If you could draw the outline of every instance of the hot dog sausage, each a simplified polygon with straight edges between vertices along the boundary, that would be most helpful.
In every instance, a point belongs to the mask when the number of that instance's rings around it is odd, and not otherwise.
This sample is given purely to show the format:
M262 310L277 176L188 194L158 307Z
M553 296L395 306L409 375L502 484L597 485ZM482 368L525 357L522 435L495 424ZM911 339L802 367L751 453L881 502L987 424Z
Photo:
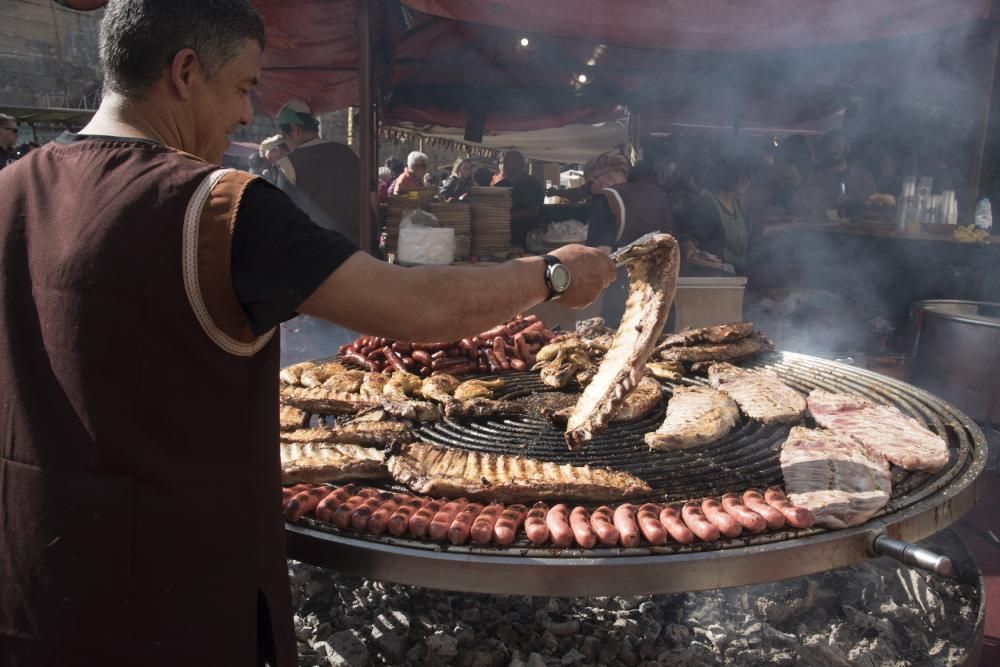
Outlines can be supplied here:
M498 337L494 339L492 348L495 355L502 368L505 370L510 370L510 363L507 358L503 337Z
M684 504L681 511L682 518L684 522L693 533L700 539L707 542L717 541L720 537L720 532L718 527L713 523L706 519L699 504L690 502Z
M702 501L701 508L706 518L712 523L718 527L721 534L727 537L731 538L739 536L742 532L742 528L738 521L726 513L723 509L719 501L713 498L707 498Z
M410 520L415 513L425 504L431 501L430 499L412 498L399 506L388 520L387 526L389 533L395 536L402 536L407 532Z
M423 537L427 535L430 524L435 515L439 512L444 505L446 501L442 500L433 500L424 504L413 516L410 520L408 528L411 535L415 537Z
M334 490L322 499L316 509L315 514L317 519L321 521L329 522L334 511L339 505L349 498L357 494L358 489L353 483Z
M727 514L738 522L742 528L746 529L753 533L764 532L767 528L767 524L764 518L759 514L746 507L742 502L741 495L734 493L728 493L722 496L721 504L723 509Z
M592 528L596 534L600 542L608 546L614 546L618 544L619 538L619 533L613 523L613 511L608 506L601 506L594 510L590 518Z
M743 502L747 507L763 517L766 521L767 527L773 530L779 529L785 525L786 521L784 515L778 510L771 506L766 502L762 493L755 489L751 489L744 492L743 497Z
M414 350L411 355L416 362L428 367L432 364L431 354L424 350Z
M572 545L574 540L574 534L570 526L569 519L569 508L564 504L560 503L553 506L547 513L545 522L552 541L555 546L562 548L566 548Z
M477 544L488 544L493 537L495 525L504 507L501 503L492 503L483 509L476 518L472 525L470 532L472 541Z
M451 543L455 545L463 544L469 539L471 527L475 519L483 509L483 505L476 503L469 503L462 508L458 513L448 530L448 538Z
M308 484L297 484L290 487L282 487L282 508L286 505L288 501L298 493L312 487Z
M665 506L661 511L659 515L660 522L676 542L683 544L689 544L694 541L694 534L683 521L680 513L675 507L669 506Z
M515 541L518 528L524 520L527 513L527 509L524 505L518 504L514 504L509 506L503 510L494 527L494 538L499 545L510 545Z
M477 335L482 340L490 340L498 336L502 336L507 334L507 324L499 325Z
M788 500L783 491L778 487L770 487L765 492L765 500L769 505L782 512L788 524L795 528L807 528L811 526L815 520L813 513L805 508L795 506Z
M524 372L528 370L528 364L521 359L517 358L513 358L509 360L511 368L516 371Z
M581 547L586 548L591 548L595 546L597 541L597 537L592 528L591 525L589 512L583 507L577 506L571 511L569 520L572 531L577 544Z
M407 342L403 342L397 341L398 342L393 342L391 346L394 351L401 355L405 354L409 354L412 350L412 344Z
M447 538L449 529L455 518L464 506L468 504L468 500L464 499L456 499L447 503L434 517L431 521L428 534L432 540L441 541Z
M533 544L538 545L542 544L548 540L549 536L549 531L545 521L549 510L545 503L538 501L527 514L525 521L525 531L528 538Z
M366 531L372 514L385 502L391 499L392 495L387 493L377 496L368 498L358 506L355 509L351 514L351 525L355 530L362 531Z
M502 372L503 368L498 359L495 353L492 349L486 349L486 355L489 365L490 372L495 373Z
M308 512L314 510L322 499L330 493L329 487L321 486L315 486L299 492L293 496L285 506L284 511L286 518L292 521L296 521Z
M351 523L351 516L355 509L374 496L378 493L371 489L365 489L359 490L356 494L345 500L333 511L330 517L330 521L341 528L347 528Z
M616 508L613 515L614 526L619 534L620 541L622 546L629 548L638 546L640 542L639 530L635 520L636 509L631 503L624 503Z
M389 346L385 346L381 350L386 360L387 364L397 371L405 371L406 368L398 354Z
M385 500L372 514L367 527L368 532L374 535L381 535L387 528L389 519L402 504L411 500L411 496L401 496L395 495L390 498Z
M667 534L659 519L661 509L657 504L647 503L639 507L636 517L641 533L650 544L658 546L666 544L667 540Z

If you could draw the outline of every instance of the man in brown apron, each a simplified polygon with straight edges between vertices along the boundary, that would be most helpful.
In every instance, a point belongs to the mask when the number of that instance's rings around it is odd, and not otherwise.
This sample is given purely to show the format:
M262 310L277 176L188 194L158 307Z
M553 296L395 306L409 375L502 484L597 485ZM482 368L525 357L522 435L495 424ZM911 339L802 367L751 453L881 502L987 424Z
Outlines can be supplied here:
M551 296L545 259L519 259L493 268L404 269L378 262L333 231L319 228L279 190L247 173L217 168L232 130L253 120L249 92L259 77L264 27L247 0L110 0L99 34L107 84L101 107L83 133L64 136L0 172L5 204L0 215L0 665L275 665L291 667L296 659L279 500L277 324L299 311L379 336L421 340L454 340L486 328ZM571 284L561 295L564 303L577 307L590 303L615 275L606 255L573 245L552 254L570 270Z

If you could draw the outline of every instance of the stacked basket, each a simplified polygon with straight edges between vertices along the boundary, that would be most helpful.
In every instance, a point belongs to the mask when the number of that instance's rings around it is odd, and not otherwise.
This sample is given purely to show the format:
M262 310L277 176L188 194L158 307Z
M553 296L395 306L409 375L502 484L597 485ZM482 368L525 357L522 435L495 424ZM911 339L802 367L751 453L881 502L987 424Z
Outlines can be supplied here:
M508 255L511 249L510 238L512 196L510 188L484 187L472 187L471 191L472 215L472 254L478 257L502 257Z
M465 258L471 255L472 223L472 211L469 205L461 203L431 203L428 209L438 220L442 227L455 229L455 258Z

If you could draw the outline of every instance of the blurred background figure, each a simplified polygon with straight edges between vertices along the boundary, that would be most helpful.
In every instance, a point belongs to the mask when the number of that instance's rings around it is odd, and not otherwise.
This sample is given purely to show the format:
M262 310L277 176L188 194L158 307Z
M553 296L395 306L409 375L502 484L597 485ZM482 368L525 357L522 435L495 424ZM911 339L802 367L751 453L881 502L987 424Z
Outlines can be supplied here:
M429 159L427 155L418 151L413 151L408 155L406 167L403 171L393 182L389 189L390 194L395 195L405 194L410 191L419 190L425 187L424 178L427 173Z
M0 169L15 161L17 158L15 147L18 134L18 126L17 121L14 117L4 114L0 114Z
M449 202L456 201L460 201L466 199L470 192L470 188L476 185L473 179L473 169L471 161L466 157L458 157L452 168L451 173L444 181L439 192L440 196Z

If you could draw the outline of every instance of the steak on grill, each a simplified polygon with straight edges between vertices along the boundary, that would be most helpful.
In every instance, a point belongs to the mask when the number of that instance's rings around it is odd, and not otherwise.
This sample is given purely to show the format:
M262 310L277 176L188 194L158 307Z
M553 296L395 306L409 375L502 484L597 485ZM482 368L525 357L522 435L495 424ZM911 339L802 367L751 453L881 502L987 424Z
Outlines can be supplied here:
M662 387L656 379L649 375L645 375L634 389L626 395L618 409L610 421L614 423L629 422L641 419L652 413L661 402L663 393Z
M651 494L652 490L644 481L627 473L607 469L539 461L527 458L454 449L420 442L396 446L388 461L389 471L394 479L415 492L434 496L465 497L478 500L508 502L533 502L541 500L580 500L592 502L607 502Z
M845 528L863 523L888 502L891 494L891 481L889 467L884 458L852 438L828 431L794 426L782 447L780 461L788 498L795 505L807 508L815 514L816 525L829 528Z
M309 388L284 385L279 392L282 403L316 414L350 414L372 405L368 402L363 400L361 394L338 391L332 388L321 386Z
M283 483L302 482L313 483L368 479L382 479L388 477L384 454L381 450L351 444L281 443L281 460Z
M860 397L832 393L817 389L808 396L808 407L817 424L834 432L853 437L892 463L905 469L933 472L942 469L949 461L948 445L944 439L929 430L920 422L903 414L894 407L879 405Z
M629 292L620 326L593 379L584 391L568 420L565 439L570 450L578 450L595 435L604 431L626 396L641 380L645 372L645 364L666 322L675 293L680 261L678 242L669 234L656 234L648 240L631 246L622 256L628 262Z
M763 352L773 350L773 343L762 334L757 334L731 343L717 344L710 344L682 347L674 347L661 351L660 356L664 361L673 362L683 362L687 363L713 361L730 361L749 358Z
M750 322L740 322L701 328L689 329L663 337L657 346L658 351L676 347L687 347L696 345L729 343L749 337L754 332L754 325Z
M732 399L718 391L707 387L676 387L668 403L665 420L656 432L645 434L645 441L652 449L683 449L713 442L727 435L735 426L739 418L739 409Z
M747 416L766 424L798 422L804 415L806 410L806 402L803 396L783 383L772 370L750 371L733 366L727 363L716 363L709 368L708 375L710 383L721 392L732 398Z

